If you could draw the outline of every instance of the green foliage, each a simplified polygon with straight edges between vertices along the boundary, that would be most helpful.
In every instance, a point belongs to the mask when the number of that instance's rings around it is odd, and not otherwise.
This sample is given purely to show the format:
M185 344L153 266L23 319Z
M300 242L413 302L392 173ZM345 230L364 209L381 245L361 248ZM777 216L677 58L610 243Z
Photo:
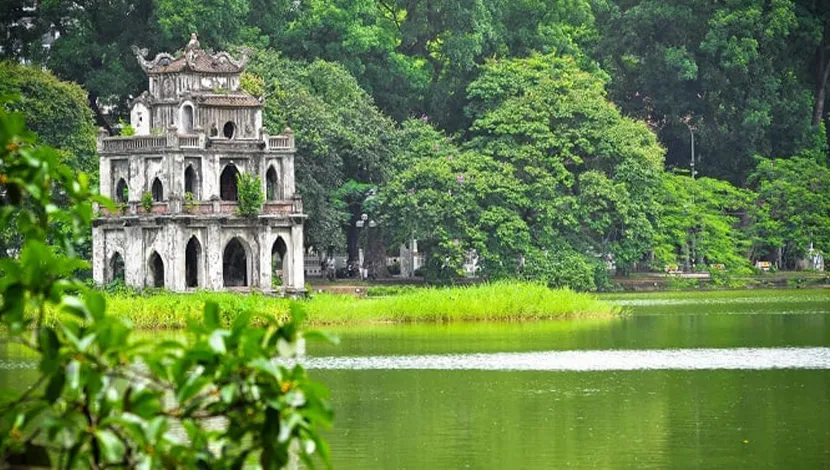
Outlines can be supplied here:
M622 309L599 300L593 295L573 292L567 289L554 290L538 283L506 282L495 282L467 287L417 288L378 298L360 299L348 296L319 295L308 302L310 320L322 323L345 324L373 321L414 322L495 321L507 321L576 318L610 317L622 314ZM324 317L316 317L314 312L326 312Z
M89 184L94 187L97 183L96 132L91 113L86 104L86 92L77 85L59 80L51 73L38 68L0 61L0 97L12 95L17 97L16 101L0 103L6 110L21 112L30 128L45 144L55 147L59 163L89 175ZM0 227L0 258L19 252L24 234L7 225ZM91 231L78 240L74 248L84 258L91 259ZM67 207L71 202L61 193L54 193L53 200L60 207ZM61 225L65 231L70 228Z
M125 137L129 137L134 136L136 132L132 125L124 120L120 120L119 123L120 131L120 135Z
M256 217L261 211L265 198L262 188L261 178L257 175L252 175L245 172L237 173L238 199L238 204L237 211L239 215L246 217Z
M662 213L659 221L654 250L654 268L661 271L665 265L677 264L689 272L695 264L698 270L704 270L706 265L723 264L732 273L748 268L749 262L746 256L749 248L749 241L746 233L741 228L740 214L746 213L752 205L754 195L748 191L736 188L727 182L708 178L693 179L688 176L666 173L661 198Z
M278 131L290 126L294 130L297 145L296 172L297 190L303 195L305 211L310 215L306 228L307 244L325 248L344 245L344 226L348 226L348 213L342 205L331 204L339 199L335 193L349 180L362 184L379 184L387 179L396 131L393 122L378 111L369 95L359 87L354 78L340 65L320 60L309 63L282 59L275 52L259 51L253 58L248 70L263 80L267 98L263 115L265 126Z
M191 213L195 208L197 204L195 197L192 192L188 191L184 193L184 198L183 207L185 212Z
M400 170L380 193L397 242L415 236L428 253L427 276L430 280L448 280L458 275L466 252L474 248L479 257L482 275L491 278L531 276L556 286L565 285L581 289L596 289L606 282L598 258L613 258L621 269L627 269L648 253L658 212L657 196L661 182L662 150L646 127L625 118L605 99L602 79L579 68L574 59L550 55L518 60L493 61L486 64L480 77L470 85L468 113L474 120L469 141L459 146L420 120L403 124L404 144L396 165Z
M799 258L805 257L811 244L816 251L826 254L830 252L830 170L826 165L817 163L812 157L794 157L789 159L774 159L757 158L758 166L750 178L751 185L757 190L757 202L751 213L752 224L750 228L753 250L753 259L765 257L775 262L779 269L792 269Z
M240 77L240 88L244 91L252 96L259 97L265 96L265 84L263 79L258 75L248 72L243 72Z
M21 65L8 62L0 62L0 96L17 95L19 99L4 105L8 110L21 112L25 117L28 127L37 135L41 142L57 149L61 163L89 174L97 174L96 141L96 129L91 112L88 107L86 92L78 85L60 80L51 73L40 68Z
M634 2L610 1L599 16L598 26L603 33L596 53L604 67L614 78L610 86L612 98L626 113L650 121L668 150L667 159L670 166L688 167L690 154L689 130L684 122L693 125L701 173L742 184L754 167L753 154L789 156L810 145L816 134L812 118L816 70L812 62L821 55L818 51L828 20L816 13L827 9L823 2L737 0L724 4L702 0L671 2L645 0Z
M52 149L35 145L34 135L25 130L23 114L0 111L0 192L0 224L13 226L25 239L19 257L0 260L0 321L12 340L31 350L38 360L38 378L25 393L0 405L0 459L59 468L101 468L111 466L131 468L238 468L258 461L261 468L284 468L294 452L307 461L316 453L328 463L326 443L319 437L318 428L329 423L331 416L322 387L310 381L302 367L283 361L294 356L304 314L299 304L290 306L291 320L283 324L271 319L264 328L249 328L250 314L243 311L228 328L221 323L217 304L205 304L203 319L190 325L187 340L153 344L133 339L131 323L106 314L106 299L99 293L87 290L72 274L86 264L73 255L71 241L89 227L93 201L112 208L111 202L90 192L87 176L59 163L58 154ZM51 202L52 189L63 193L72 204L61 210ZM51 326L43 322L47 307L59 308L64 314ZM57 220L67 223L71 231L54 230ZM227 422L221 431L211 421L219 416ZM186 441L171 431L174 425L186 433Z
M150 191L145 191L142 195L141 200L140 198L140 203L142 207L147 214L151 213L153 205L153 195Z

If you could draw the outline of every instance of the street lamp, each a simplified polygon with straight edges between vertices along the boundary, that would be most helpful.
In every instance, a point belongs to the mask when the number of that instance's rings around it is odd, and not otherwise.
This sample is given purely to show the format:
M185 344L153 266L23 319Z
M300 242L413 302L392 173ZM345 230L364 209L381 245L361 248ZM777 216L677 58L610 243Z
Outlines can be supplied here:
M691 176L694 181L696 175L695 166L695 145L693 129L691 125L689 124L688 120L683 120L684 124L686 125L689 130L691 139L691 160L690 164L691 168Z

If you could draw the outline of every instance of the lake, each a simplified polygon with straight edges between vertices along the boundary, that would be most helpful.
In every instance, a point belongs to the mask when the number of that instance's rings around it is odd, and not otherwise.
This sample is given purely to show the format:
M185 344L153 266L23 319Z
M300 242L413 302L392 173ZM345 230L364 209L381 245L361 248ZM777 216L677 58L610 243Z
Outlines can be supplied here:
M307 361L312 376L329 385L336 414L334 428L328 432L335 469L536 468L830 468L830 290L793 290L623 294L604 295L607 300L626 306L631 313L623 318L502 324L382 325L327 329L342 338L339 346L310 344ZM31 383L31 361L0 343L0 384Z
M514 324L396 325L335 329L341 340L340 346L310 346L312 374L330 386L336 414L334 428L329 434L336 469L388 468L409 469L460 468L599 468L603 469L690 468L830 468L830 290L617 294L604 297L630 308L630 316L609 320L583 320Z

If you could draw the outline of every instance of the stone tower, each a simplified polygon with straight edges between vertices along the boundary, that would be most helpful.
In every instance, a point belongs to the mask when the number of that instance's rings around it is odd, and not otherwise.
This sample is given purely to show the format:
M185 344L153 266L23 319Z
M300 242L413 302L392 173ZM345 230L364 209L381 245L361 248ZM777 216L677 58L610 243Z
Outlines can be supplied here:
M138 287L163 287L173 291L229 289L276 291L294 295L304 292L303 210L301 197L295 193L294 166L294 139L290 129L278 136L269 136L262 124L262 100L240 90L240 76L247 62L247 54L237 61L226 52L211 54L201 49L195 33L180 56L163 53L148 61L145 50L133 49L149 80L149 89L133 101L130 123L136 135L124 137L99 136L100 193L119 203L119 211L103 213L93 224L93 275L96 282L104 284L122 277L127 285ZM259 175L266 201L258 217L238 216L237 173Z

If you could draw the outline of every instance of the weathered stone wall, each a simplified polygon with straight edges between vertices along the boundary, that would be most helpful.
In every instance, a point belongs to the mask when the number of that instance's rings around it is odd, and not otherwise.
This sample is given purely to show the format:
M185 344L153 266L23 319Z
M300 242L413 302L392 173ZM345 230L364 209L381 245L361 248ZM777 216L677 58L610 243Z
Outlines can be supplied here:
M197 288L219 290L226 288L224 281L225 250L234 237L241 242L245 252L247 288L271 292L272 280L272 258L277 240L281 238L287 249L283 262L284 277L282 285L290 291L302 291L304 287L303 256L303 226L299 224L290 225L289 221L274 219L215 218L203 219L184 217L178 219L168 218L146 218L132 217L130 221L133 225L125 225L118 220L100 221L94 229L93 257L93 274L96 282L107 283L113 281L112 260L117 252L124 261L124 280L126 284L138 288L154 286L151 262L154 253L158 254L164 265L164 288L175 291L186 291L186 247L191 238L195 238L199 248L195 267L197 272Z

